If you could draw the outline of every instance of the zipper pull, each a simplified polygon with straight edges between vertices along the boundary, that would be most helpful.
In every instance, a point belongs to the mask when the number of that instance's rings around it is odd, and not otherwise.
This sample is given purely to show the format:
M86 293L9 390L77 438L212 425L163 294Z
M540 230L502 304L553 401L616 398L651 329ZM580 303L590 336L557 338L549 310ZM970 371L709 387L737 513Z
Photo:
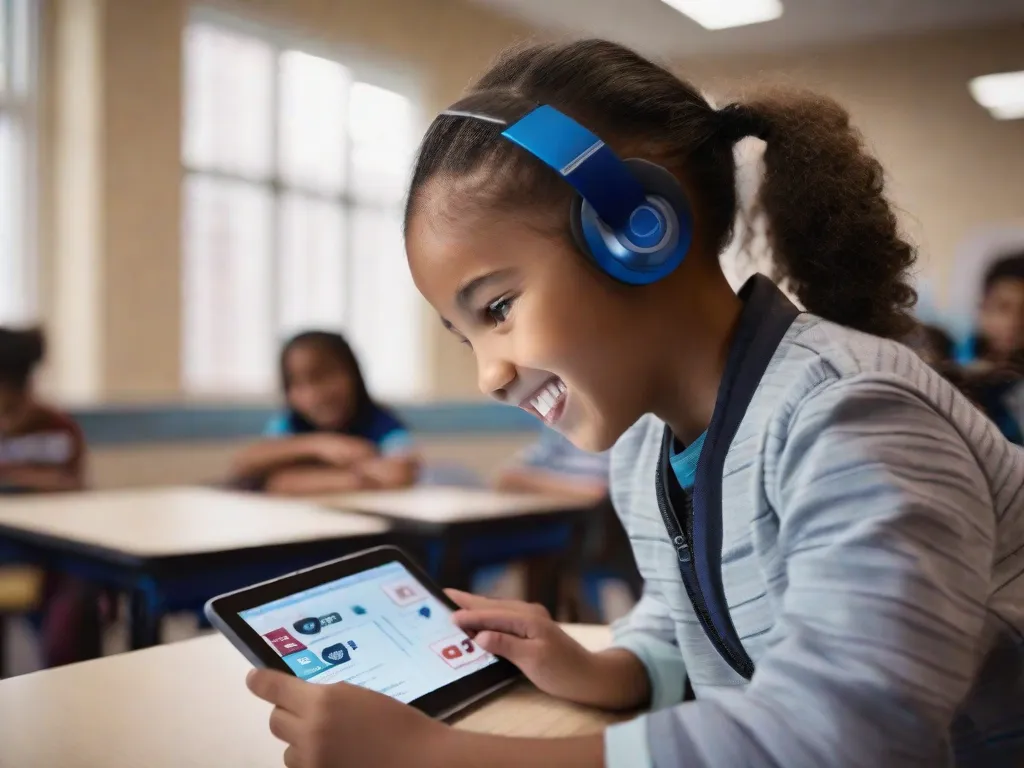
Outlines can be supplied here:
M673 544L677 552L677 556L680 562L690 562L691 558L690 550L683 536L679 535L673 539Z

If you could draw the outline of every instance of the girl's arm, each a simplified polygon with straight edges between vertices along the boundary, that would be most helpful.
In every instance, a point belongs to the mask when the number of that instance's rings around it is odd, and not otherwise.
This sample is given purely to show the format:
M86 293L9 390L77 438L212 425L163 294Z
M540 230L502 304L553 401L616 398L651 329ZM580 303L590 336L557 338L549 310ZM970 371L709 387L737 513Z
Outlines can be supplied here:
M313 496L347 492L368 489L373 487L365 476L352 469L340 469L332 467L291 467L274 471L267 479L264 489L267 493L283 496Z
M343 467L375 455L374 445L360 438L324 433L309 434L266 439L256 443L243 450L236 460L232 475L237 478L261 477L282 467L313 461L321 462L336 467Z
M419 474L420 462L419 458L411 453L406 455L375 456L356 463L351 468L354 473L360 475L369 487L380 489L397 489L411 486L416 480Z

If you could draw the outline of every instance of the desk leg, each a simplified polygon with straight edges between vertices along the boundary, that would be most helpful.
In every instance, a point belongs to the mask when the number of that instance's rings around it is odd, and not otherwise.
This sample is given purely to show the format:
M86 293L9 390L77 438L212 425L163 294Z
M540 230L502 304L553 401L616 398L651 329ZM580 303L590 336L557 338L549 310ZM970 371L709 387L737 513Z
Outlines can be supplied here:
M129 646L132 651L157 645L160 641L160 615L156 606L152 604L150 596L145 590L136 588L130 594L129 629Z
M562 578L560 578L560 561L559 557L548 555L530 559L526 565L526 601L543 605L555 619L559 618Z

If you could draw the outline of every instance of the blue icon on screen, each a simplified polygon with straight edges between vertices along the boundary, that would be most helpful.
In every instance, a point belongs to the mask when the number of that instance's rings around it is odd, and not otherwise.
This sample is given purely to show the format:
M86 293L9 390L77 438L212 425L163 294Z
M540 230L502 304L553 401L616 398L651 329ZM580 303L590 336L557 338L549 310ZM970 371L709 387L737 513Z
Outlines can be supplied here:
M418 614L424 618L428 620L431 616L431 611L429 607L425 605L418 610Z
M350 640L348 641L347 642L348 646L353 650L357 650L358 648L357 643L356 645L355 641Z
M349 650L342 642L328 647L323 650L322 654L324 661L330 664L342 664L350 661L351 657Z
M292 670L297 677L304 680L312 677L328 668L329 664L325 664L311 652L306 651L288 655L283 658L288 667Z
M321 621L319 618L311 617L297 621L293 625L294 629L301 634L310 635L318 633L321 629Z
M359 605L354 605L356 606L352 606L352 612L356 615L365 615L367 612L365 608Z

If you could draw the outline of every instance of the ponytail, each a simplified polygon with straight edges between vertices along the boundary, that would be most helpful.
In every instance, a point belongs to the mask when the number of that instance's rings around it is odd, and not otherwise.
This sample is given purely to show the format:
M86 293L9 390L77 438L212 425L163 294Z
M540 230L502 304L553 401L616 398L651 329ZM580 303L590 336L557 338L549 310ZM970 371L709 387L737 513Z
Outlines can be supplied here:
M916 258L915 248L901 237L895 212L884 193L885 173L880 163L866 152L861 134L851 126L848 113L833 100L810 93L781 92L720 111L727 138L735 140L736 134L757 136L765 141L763 182L755 205L765 217L776 282L784 282L808 311L842 325L879 336L900 339L916 325L911 312L917 297L909 277Z

